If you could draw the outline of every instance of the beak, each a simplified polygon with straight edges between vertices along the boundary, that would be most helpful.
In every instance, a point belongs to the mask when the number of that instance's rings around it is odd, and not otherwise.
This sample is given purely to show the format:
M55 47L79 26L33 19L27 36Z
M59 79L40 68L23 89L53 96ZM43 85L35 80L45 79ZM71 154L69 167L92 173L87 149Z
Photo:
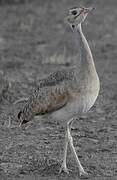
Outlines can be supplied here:
M84 8L83 6L83 13L86 14L87 14L95 9L95 7Z

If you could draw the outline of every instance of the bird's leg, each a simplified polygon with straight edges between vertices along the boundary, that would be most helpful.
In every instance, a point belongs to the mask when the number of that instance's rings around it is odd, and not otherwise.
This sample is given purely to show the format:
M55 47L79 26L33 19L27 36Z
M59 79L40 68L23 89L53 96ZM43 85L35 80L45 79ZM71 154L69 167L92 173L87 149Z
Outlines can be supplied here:
M62 171L67 173L68 175L69 173L69 171L66 165L67 152L68 144L68 136L67 129L65 135L65 139L64 152L63 160L59 173L63 172Z
M71 135L71 127L73 120L72 118L67 124L67 133L70 146L70 147L75 159L79 169L79 175L82 176L83 175L84 176L88 176L87 172L85 172L84 168L82 166L78 157L75 149L73 143L73 139Z
M62 171L67 173L68 175L70 170L67 168L66 162L67 156L67 150L69 141L68 134L68 129L67 127L65 134L65 139L64 152L63 160L59 173L63 172ZM71 124L73 123L71 122L75 119L72 119L68 122Z

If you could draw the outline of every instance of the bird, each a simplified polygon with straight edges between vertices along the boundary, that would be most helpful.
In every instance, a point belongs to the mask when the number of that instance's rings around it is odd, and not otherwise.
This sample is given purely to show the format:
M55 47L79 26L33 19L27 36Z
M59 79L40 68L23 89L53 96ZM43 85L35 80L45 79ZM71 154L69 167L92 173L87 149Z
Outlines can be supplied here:
M88 173L85 171L83 166L82 166L75 149L73 142L73 138L71 135L71 129L74 121L79 119L84 113L87 113L94 104L98 96L100 87L100 81L96 69L94 62L92 53L87 41L82 30L82 25L85 20L90 12L95 8L91 7L74 7L69 9L65 19L72 30L73 34L74 33L76 38L80 44L80 59L79 57L80 66L76 65L78 64L68 67L52 72L48 75L40 80L38 86L28 99L26 103L23 108L19 111L18 116L19 121L21 126L32 120L35 115L40 115L38 116L50 114L54 118L58 118L59 120L64 119L66 124L65 133L65 138L63 159L59 173L60 172L70 173L66 163L68 145L69 145L74 158L77 164L78 168L79 176L88 176Z

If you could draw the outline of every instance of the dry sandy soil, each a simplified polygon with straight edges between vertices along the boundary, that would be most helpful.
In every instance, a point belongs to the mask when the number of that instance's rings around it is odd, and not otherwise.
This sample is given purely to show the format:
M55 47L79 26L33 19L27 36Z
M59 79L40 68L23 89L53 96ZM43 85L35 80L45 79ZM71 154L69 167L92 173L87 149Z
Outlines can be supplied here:
M13 103L20 98L29 96L32 92L41 77L50 72L58 68L67 67L75 62L78 49L74 41L73 35L69 27L63 21L69 7L80 5L88 6L93 4L96 8L95 12L89 15L84 24L83 28L92 50L98 72L101 82L101 87L100 94L95 105L88 114L80 119L74 126L72 133L74 140L74 144L82 164L89 174L89 180L117 180L117 110L117 48L117 0L111 0L96 1L88 0L76 1L74 0L36 0L20 4L4 4L0 5L0 180L58 180L73 180L80 179L78 175L78 170L72 155L68 150L68 167L73 171L68 175L58 173L62 159L64 139L64 127L62 123L52 119L46 118L39 119L38 117L34 120L24 129L18 127L19 123L16 115L26 102L19 103L15 105Z

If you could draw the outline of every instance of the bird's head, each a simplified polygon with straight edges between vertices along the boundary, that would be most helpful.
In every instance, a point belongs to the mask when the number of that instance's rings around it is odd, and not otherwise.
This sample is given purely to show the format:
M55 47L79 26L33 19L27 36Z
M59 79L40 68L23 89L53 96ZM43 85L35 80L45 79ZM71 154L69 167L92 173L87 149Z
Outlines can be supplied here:
M74 7L76 8L69 9L68 15L66 19L68 23L71 27L73 30L78 28L79 25L83 22L84 22L84 21L89 13L90 12L94 9L96 8L89 7L91 8L87 8L81 7L80 8Z

